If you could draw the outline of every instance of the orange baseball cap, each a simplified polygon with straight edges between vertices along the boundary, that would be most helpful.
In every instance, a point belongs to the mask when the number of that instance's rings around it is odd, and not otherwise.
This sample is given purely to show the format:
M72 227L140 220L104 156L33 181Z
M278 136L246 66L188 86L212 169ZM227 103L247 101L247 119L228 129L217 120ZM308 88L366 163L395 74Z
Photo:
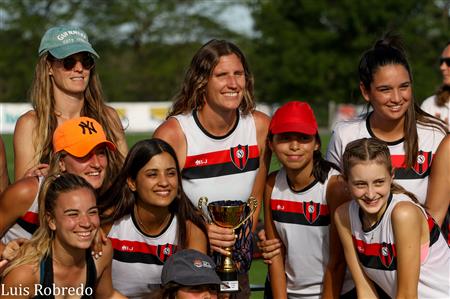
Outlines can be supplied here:
M84 157L99 144L104 144L111 150L116 150L116 146L111 142L107 140L103 129L97 121L88 117L81 117L69 120L58 126L53 135L53 151L56 153L63 150L76 157Z

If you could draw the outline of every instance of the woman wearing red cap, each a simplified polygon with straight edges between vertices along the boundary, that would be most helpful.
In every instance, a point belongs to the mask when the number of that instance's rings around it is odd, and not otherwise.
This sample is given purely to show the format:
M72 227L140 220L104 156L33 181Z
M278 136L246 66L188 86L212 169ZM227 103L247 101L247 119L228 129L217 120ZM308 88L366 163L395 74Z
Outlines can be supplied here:
M99 194L109 186L118 169L115 164L109 162L116 153L114 144L107 140L104 131L98 122L88 117L81 117L66 122L55 130L53 141L53 154L50 166L50 175L65 172L76 174L86 179ZM0 234L1 240L0 247L13 240L20 238L29 239L38 226L38 194L44 177L33 177L24 178L9 186L0 196ZM4 248L0 248L1 254Z
M333 213L340 204L350 199L345 187L345 183L340 177L335 165L323 159L320 151L321 143L316 120L311 108L307 103L294 101L284 105L275 112L269 125L269 145L282 165L281 169L270 174L266 183L264 202L265 228L268 239L279 238L283 245L282 254L273 257L269 266L270 281L274 298L337 298L342 294L341 298L352 298L353 283L349 277L344 278L345 267L340 244L334 224Z
M96 119L104 129L109 140L118 146L121 155L115 155L110 162L120 165L127 151L124 133L120 120L115 110L105 104L102 90L99 78L96 72L94 57L99 57L97 53L92 47L85 32L79 28L71 26L57 26L49 29L42 38L39 49L39 59L35 69L35 74L30 93L33 109L20 117L16 124L14 135L14 159L15 181L23 177L27 170L36 170L46 166L49 162L52 149L52 138L54 130L63 123L68 120L82 116L87 116Z

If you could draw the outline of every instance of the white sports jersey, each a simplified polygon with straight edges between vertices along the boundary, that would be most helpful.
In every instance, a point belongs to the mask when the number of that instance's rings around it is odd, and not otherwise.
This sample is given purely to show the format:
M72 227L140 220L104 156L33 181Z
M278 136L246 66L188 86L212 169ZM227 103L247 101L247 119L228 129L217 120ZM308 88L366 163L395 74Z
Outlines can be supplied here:
M178 230L177 217L173 216L166 229L156 236L150 236L141 231L132 213L114 222L108 236L111 240L114 251L112 265L112 273L113 287L126 296L130 298L141 298L147 295L153 290L160 287L161 281L161 274L164 263L172 254L176 252L178 236Z
M38 199L39 191L41 187L44 177L39 175L38 180L38 190L34 199L31 205L25 214L17 219L15 224L7 231L1 239L1 241L5 244L15 239L20 238L31 239L32 234L36 231L39 226L38 205Z
M329 233L330 217L326 197L326 190L329 178L339 172L330 169L327 180L323 184L316 180L301 191L295 192L289 186L284 166L277 172L275 183L272 191L270 204L274 223L278 233L286 249L285 268L288 298L321 298L324 274L329 256ZM341 293L346 293L354 287L351 277L347 275Z
M405 168L405 161L404 140L401 139L395 142L386 142L390 151L393 166L395 169L395 181L409 191L415 194L418 199L422 204L425 202L428 183L428 178L430 173L432 160L438 146L445 136L443 132L434 128L417 124L419 153L418 151L417 161L414 167L410 168ZM362 138L376 138L370 128L368 119L363 118L339 123L333 131L328 147L326 158L337 165L342 165L342 158L346 145L352 141Z
M184 191L196 207L200 197L207 197L209 202L224 200L238 200L246 202L250 195L259 166L259 154L255 123L252 115L240 115L235 126L226 136L220 137L212 136L202 127L195 113L184 115L178 115L174 116L178 121L186 137L187 147L186 161L182 173L182 182Z
M389 199L387 208L379 222L369 231L363 231L359 213L359 206L356 201L352 201L349 206L349 213L353 242L357 252L360 263L368 277L379 285L387 294L393 298L396 296L397 278L397 256L391 219L392 211L397 203L403 201L413 202L405 194L394 194ZM426 214L423 208L417 205L423 212L428 221L430 232L430 240L428 256L420 266L420 270L418 288L418 297L430 299L433 298L450 298L450 251L434 220Z
M422 102L421 107L421 109L430 114L438 118L443 120L446 124L447 126L447 130L450 131L450 101L448 101L443 105L445 106L437 106L436 101L436 97L437 96L433 95Z

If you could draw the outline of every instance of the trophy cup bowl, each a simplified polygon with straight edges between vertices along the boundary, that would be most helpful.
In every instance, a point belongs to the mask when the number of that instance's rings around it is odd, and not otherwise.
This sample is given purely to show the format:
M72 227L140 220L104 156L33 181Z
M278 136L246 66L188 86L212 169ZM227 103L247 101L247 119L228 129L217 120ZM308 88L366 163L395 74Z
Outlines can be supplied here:
M258 204L256 198L250 197L246 203L238 200L225 200L217 201L207 204L208 200L205 196L199 199L198 208L218 226L226 228L237 229L250 218L256 209ZM237 270L234 262L232 258L232 247L223 248L230 254L221 257L221 261L217 266L216 271L223 282L220 287L220 291L227 292L235 292L239 291L239 286L237 276ZM246 216L245 214L247 205L250 209L250 211ZM206 213L204 208L206 205Z

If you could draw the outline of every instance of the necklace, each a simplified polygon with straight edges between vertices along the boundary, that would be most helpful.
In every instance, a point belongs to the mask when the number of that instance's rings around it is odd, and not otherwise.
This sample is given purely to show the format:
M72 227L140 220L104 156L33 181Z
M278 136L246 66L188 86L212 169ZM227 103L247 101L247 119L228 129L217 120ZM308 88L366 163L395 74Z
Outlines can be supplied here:
M139 213L139 211L137 205L135 205L135 215L137 220L140 227L144 232L149 234L152 235L152 233L149 233L153 230L147 228L147 227L141 219ZM168 214L158 226L158 231L160 228L164 228L166 224L170 218L171 217L171 213L168 213Z

